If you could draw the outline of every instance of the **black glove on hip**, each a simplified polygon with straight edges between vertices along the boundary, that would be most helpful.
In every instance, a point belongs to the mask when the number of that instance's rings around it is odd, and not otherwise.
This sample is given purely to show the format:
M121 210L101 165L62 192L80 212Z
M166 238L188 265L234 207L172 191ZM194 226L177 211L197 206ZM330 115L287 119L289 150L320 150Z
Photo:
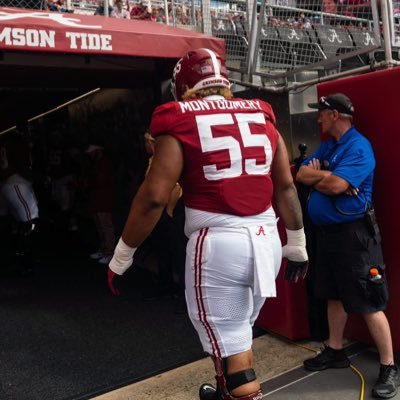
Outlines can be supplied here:
M292 283L297 283L299 279L304 279L307 273L308 267L308 261L299 262L288 260L285 271L284 279Z

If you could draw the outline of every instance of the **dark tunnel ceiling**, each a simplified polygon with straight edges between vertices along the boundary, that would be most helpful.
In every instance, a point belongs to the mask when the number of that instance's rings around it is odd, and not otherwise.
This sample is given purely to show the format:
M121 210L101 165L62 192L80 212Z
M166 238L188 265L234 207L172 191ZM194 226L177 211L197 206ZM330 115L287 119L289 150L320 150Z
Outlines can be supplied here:
M106 64L101 57L101 67L96 59L84 61L85 67L78 68L82 63L82 57L65 56L65 63L55 62L56 57L46 56L41 60L30 60L27 55L26 60L18 58L16 63L20 65L12 65L13 61L6 63L8 54L0 60L0 102L2 113L0 120L0 132L11 127L20 119L29 119L56 107L96 88L131 88L154 87L161 80L169 77L176 60L166 59L162 60L134 59L129 60L118 58L108 58Z

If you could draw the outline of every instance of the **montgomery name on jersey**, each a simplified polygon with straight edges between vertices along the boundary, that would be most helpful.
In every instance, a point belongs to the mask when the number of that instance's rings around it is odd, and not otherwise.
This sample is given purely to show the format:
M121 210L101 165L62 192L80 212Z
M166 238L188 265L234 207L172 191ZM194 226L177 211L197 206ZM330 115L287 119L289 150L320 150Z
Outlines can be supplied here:
M220 96L210 96L204 99L170 102L155 108L150 129L152 137L167 134L177 138L184 148L185 164L181 180L186 206L192 208L205 211L242 216L258 214L270 208L273 192L273 187L270 172L271 163L277 146L279 134L275 128L275 117L270 105L262 100L255 99L249 100L237 98L227 99Z

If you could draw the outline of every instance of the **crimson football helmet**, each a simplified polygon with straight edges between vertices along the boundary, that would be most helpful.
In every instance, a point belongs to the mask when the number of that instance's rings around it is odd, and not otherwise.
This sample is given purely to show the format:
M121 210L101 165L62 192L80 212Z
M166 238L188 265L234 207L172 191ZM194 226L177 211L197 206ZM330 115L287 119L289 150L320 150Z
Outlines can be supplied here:
M188 89L192 89L196 90L204 88L217 86L230 88L225 62L218 54L211 50L204 48L200 48L189 52L179 60L174 69L171 85L171 91L176 101L182 100L182 97Z

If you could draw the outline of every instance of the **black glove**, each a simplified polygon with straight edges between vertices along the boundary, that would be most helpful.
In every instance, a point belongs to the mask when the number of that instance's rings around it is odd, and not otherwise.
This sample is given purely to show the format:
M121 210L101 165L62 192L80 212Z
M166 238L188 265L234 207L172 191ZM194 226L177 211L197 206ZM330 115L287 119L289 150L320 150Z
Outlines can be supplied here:
M308 261L297 262L295 261L288 260L285 271L284 279L292 283L297 283L299 279L304 279L307 273L308 267Z
M115 273L109 268L108 270L108 274L107 279L109 288L111 292L114 296L119 296L120 294L120 285L122 277L119 275Z

